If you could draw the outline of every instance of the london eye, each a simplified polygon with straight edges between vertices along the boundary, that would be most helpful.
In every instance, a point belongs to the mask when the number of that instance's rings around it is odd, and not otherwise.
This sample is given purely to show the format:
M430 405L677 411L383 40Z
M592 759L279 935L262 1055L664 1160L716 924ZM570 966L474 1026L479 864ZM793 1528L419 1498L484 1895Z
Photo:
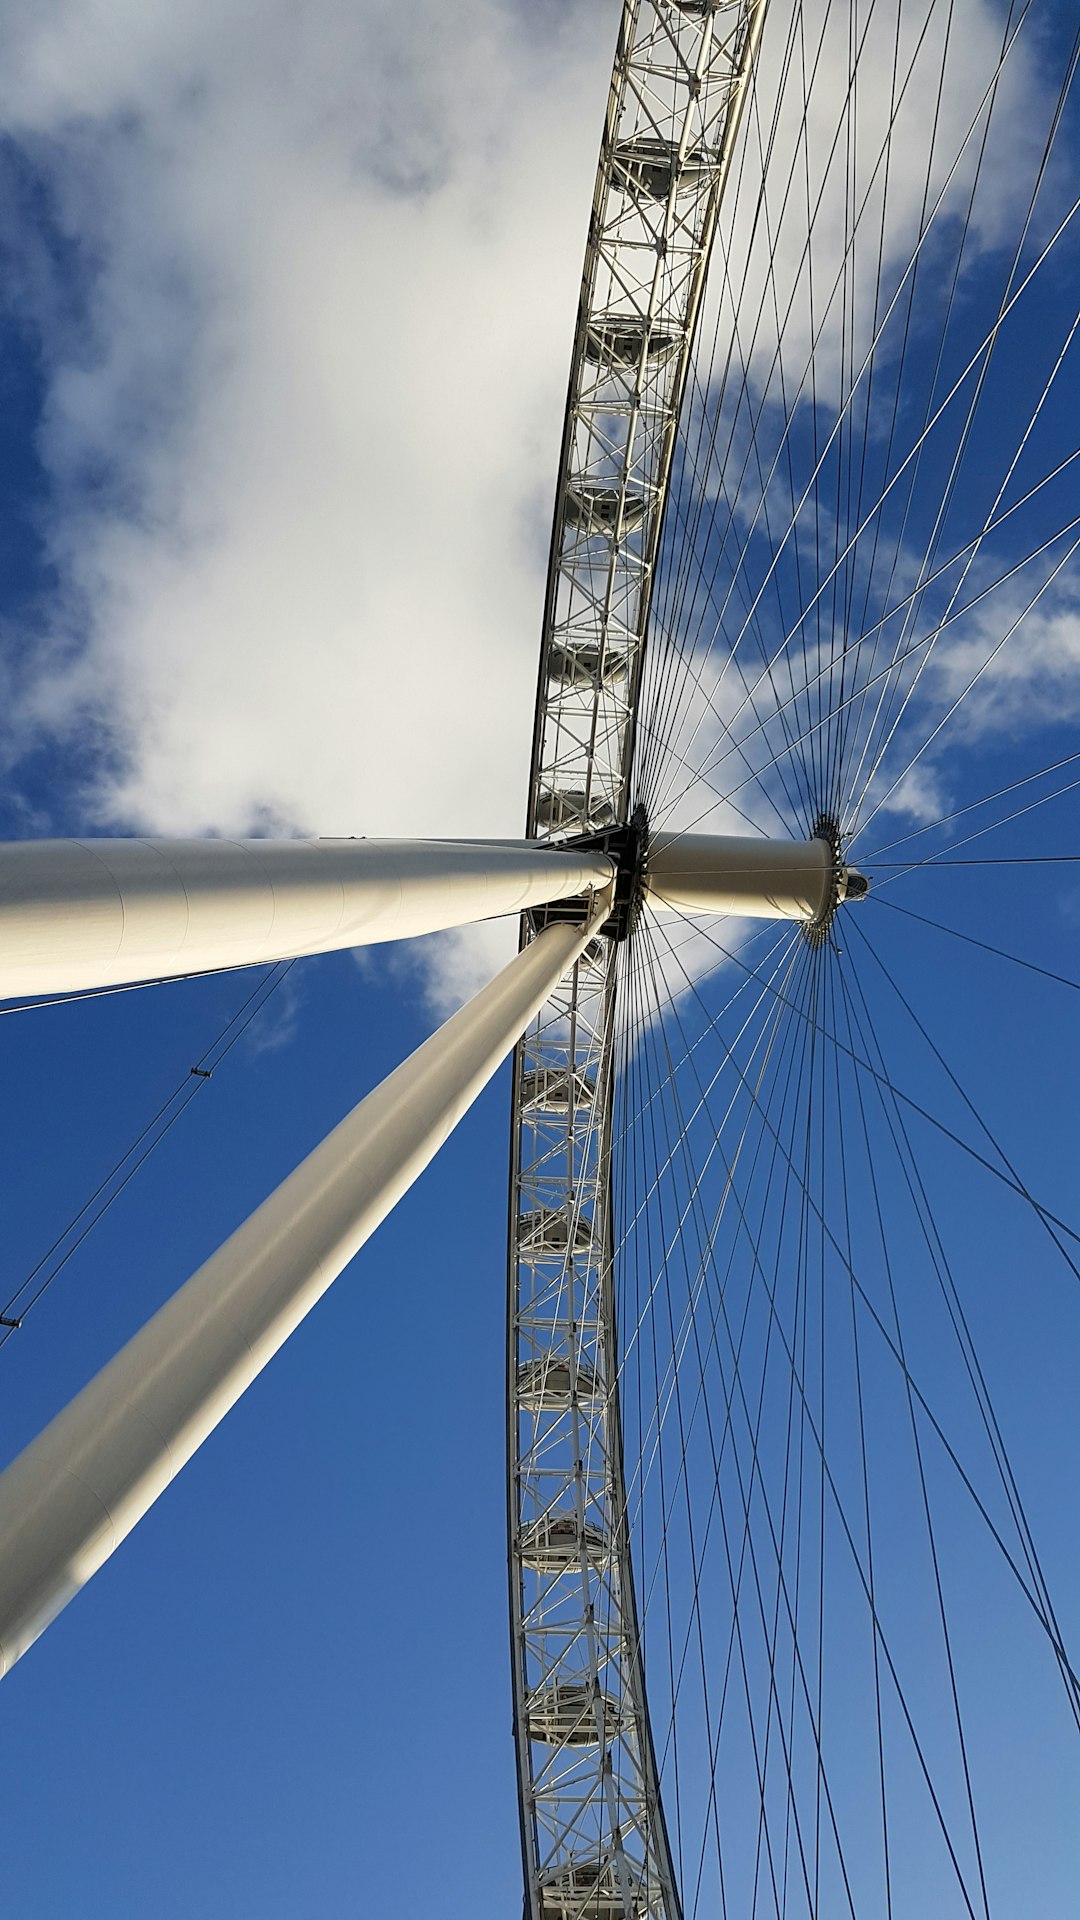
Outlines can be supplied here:
M1077 673L1077 36L1065 8L962 0L625 0L602 128L557 475L522 839L21 839L0 847L0 991L13 1006L106 994L149 982L264 968L515 915L517 956L341 1121L0 1477L0 1647L12 1666L100 1568L391 1212L501 1066L511 1062L506 1398L510 1683L526 1920L1066 1915L1075 1885L1077 1752L1075 1442L1068 1420L1080 1320L1075 1164ZM33 1274L3 1308L10 1358L41 1283ZM501 1578L502 1549L469 1540L469 1579ZM469 1396L498 1394L457 1356Z

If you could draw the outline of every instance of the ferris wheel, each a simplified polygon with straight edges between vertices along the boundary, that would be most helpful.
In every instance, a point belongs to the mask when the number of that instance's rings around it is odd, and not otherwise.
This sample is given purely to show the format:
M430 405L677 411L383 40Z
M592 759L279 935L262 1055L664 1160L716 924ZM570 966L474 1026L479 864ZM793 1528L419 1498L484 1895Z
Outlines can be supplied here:
M502 1063L513 1057L506 1409L512 1686L527 1920L677 1920L694 1915L1060 1914L1075 1876L1075 1823L1053 1812L1079 1770L1074 1561L1024 1468L1029 1412L1017 1416L1011 1368L1054 1384L1075 1364L1080 1244L1068 1131L1076 806L1078 455L1077 52L1069 9L975 0L625 0L602 135L557 480L525 833L522 842L22 842L0 849L0 993L59 996L316 954L520 913L518 956L351 1114L0 1478L0 1652L10 1666L101 1565L377 1227Z

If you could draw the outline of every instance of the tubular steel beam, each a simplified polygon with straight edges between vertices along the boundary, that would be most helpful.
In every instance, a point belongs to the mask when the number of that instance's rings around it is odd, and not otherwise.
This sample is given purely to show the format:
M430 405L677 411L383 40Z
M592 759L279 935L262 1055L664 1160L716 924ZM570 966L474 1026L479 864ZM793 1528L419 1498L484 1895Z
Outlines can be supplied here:
M119 1545L423 1170L576 959L610 908L607 895L594 902L586 925L551 925L354 1109L0 1476L0 1674L12 1665Z
M329 839L273 841L99 839L0 843L0 998L82 990L261 963L414 936L508 914L607 887L613 875L612 861L595 851L574 852L537 844Z
M758 918L785 918L812 922L821 918L833 901L837 878L832 847L822 838L799 842L760 838L691 834L678 836L650 848L644 884L644 897L650 908L690 914L738 914Z

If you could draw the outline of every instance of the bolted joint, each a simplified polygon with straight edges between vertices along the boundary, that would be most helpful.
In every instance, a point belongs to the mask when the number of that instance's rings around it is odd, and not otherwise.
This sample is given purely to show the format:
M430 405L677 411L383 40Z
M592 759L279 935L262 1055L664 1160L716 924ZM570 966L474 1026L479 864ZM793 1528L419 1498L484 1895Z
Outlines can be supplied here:
M840 826L835 816L823 812L818 815L813 824L813 839L824 841L829 850L830 882L822 908L815 918L804 927L805 936L812 946L820 946L827 942L837 910L844 902L863 899L869 891L869 882L864 874L846 864L843 853Z
M638 804L627 822L602 831L577 836L560 844L569 852L603 852L615 863L616 871L611 913L599 929L600 933L617 942L625 940L633 933L642 909L644 894L644 878L648 840L648 823L645 808ZM535 910L530 916L534 929L549 923L550 917L582 919L585 909L584 899L578 899Z

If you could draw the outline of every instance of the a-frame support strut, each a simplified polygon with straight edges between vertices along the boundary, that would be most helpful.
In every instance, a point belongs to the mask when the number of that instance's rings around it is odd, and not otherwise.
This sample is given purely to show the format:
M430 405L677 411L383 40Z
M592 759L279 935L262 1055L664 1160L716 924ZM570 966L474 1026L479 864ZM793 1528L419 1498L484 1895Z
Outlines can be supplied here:
M356 1108L0 1477L0 1674L13 1663L117 1546L417 1177L601 927L612 929L617 880L657 909L786 917L819 926L860 877L846 874L831 843L674 837L649 850L640 836L632 875L620 870L628 856L586 840L557 848L532 842L30 842L0 846L0 995L97 986L253 963L427 932L522 909L552 908L550 923L501 973Z
M0 1476L0 1674L6 1671L107 1559L328 1288L437 1152L607 915L610 898L598 895L584 924L549 927L354 1109Z

